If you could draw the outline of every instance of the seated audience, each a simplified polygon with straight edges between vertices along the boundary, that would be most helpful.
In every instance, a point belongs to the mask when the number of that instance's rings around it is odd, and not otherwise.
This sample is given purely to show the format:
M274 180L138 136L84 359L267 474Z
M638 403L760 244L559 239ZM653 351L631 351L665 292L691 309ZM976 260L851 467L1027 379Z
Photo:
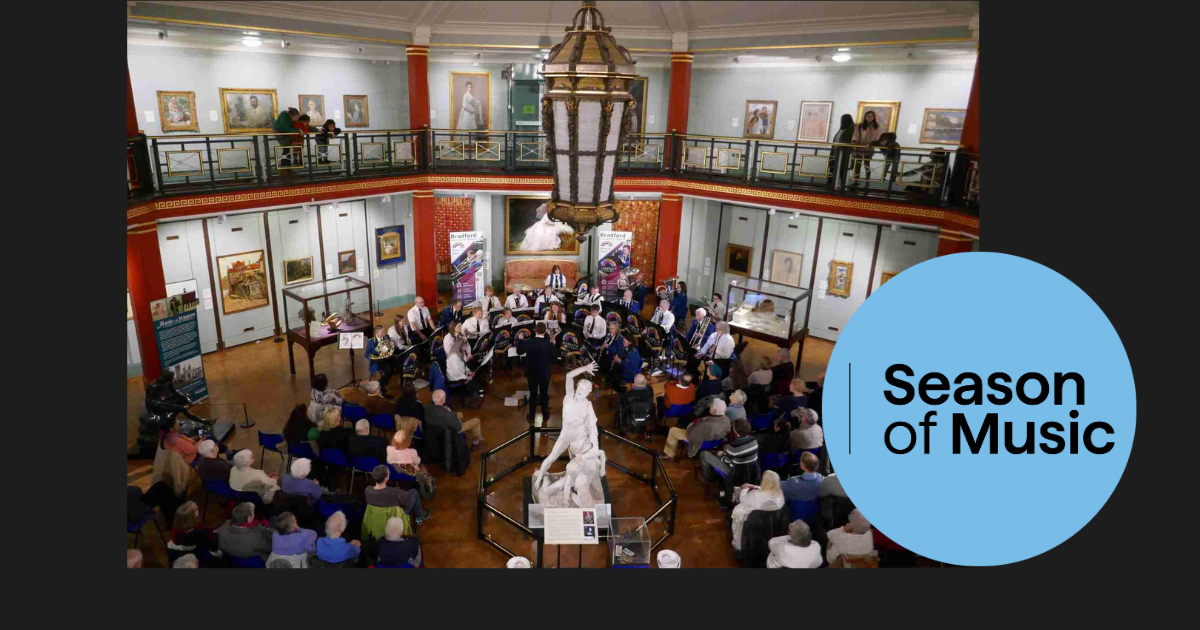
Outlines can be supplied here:
M375 486L366 488L365 497L368 505L383 508L399 507L414 518L417 525L421 524L432 515L423 507L418 491L414 489L406 489L386 486L390 476L388 467L381 464L372 471L371 476Z
M769 470L762 474L762 486L755 486L751 484L744 484L735 491L732 500L736 504L731 515L732 523L732 544L734 549L741 550L741 537L742 529L746 519L751 511L760 510L770 511L783 508L785 504L778 474Z
M727 478L737 467L750 465L757 461L758 445L748 421L744 417L731 421L733 430L729 441L722 450L715 453L709 451L701 452L700 457L704 479L712 479L714 470L722 472Z
M313 380L313 387L310 394L309 415L310 422L317 425L323 417L327 408L332 407L340 408L345 402L337 391L329 389L327 375L318 373Z
M425 416L425 406L418 400L416 388L411 381L407 381L401 386L400 395L396 401L394 414L399 416L415 418L419 422L424 420Z
M397 517L392 517L386 522L384 539L380 540L376 564L394 566L406 563L415 568L421 566L422 562L420 543L417 538L407 538L403 536L405 528L403 519Z
M361 419L355 423L355 434L348 437L348 456L352 458L357 457L370 457L382 462L386 460L387 454L388 442L385 438L370 435L371 424L367 419ZM386 413L391 413L390 408Z
M771 419L775 420L781 417L787 417L790 424L791 420L789 413L793 410L802 407L807 407L808 402L806 394L807 390L806 384L802 379L794 378L789 385L789 395L776 397L771 410Z
M788 528L788 535L773 538L767 543L771 552L768 557L766 567L770 569L781 568L811 569L820 567L822 563L821 551L818 545L813 543L811 529L803 520L798 520L791 523Z
M306 566L307 555L316 552L317 531L300 528L294 515L290 512L285 511L275 517L275 530L272 535L272 556L303 556L301 563Z
M200 443L197 450L201 458L196 467L197 476L204 481L213 481L228 482L233 465L227 460L219 457L217 444L212 440L206 440Z
M818 458L811 453L806 452L802 454L800 461L802 474L791 477L784 482L781 487L786 500L806 502L818 501L822 487L823 477L820 473L816 472L819 462Z
M315 440L319 449L335 448L340 450L344 453L348 452L349 437L355 433L351 428L342 426L341 408L333 407L327 410L318 431L315 434L310 430L310 439Z
M664 419L675 414L679 419L679 426L685 427L690 423L691 415L691 405L696 399L696 389L692 382L692 375L684 372L676 382L664 386L663 395L657 398L659 418Z
M294 407L282 432L285 440L289 446L297 445L308 440L308 433L311 426L308 416L308 407L304 404L299 404Z
M179 506L175 512L171 527L170 538L168 545L168 557L175 557L189 553L201 553L207 558L218 549L216 532L204 527L200 523L200 515L199 506L193 501L189 500Z
M393 412L395 404L387 398L378 381L358 381L338 391L346 403L363 407L368 415L375 415Z
M729 361L730 368L729 373L722 380L722 389L727 392L745 388L749 386L748 376L742 362L740 361Z
M445 390L433 390L432 399L432 404L426 406L425 414L426 418L423 424L423 432L427 436L434 431L441 431L447 428L456 432L461 431L466 433L468 443L473 451L480 449L484 446L479 418L475 418L465 421L461 420L462 416L461 412L455 412L445 405L446 399Z
M245 502L234 507L230 520L225 522L217 531L218 547L223 554L240 558L260 557L265 561L272 549L271 533L264 521L259 521L254 519L255 507L253 503Z
M699 454L702 443L706 441L721 441L729 434L732 429L729 419L725 416L726 404L718 398L711 401L709 408L709 415L694 422L686 431L677 427L669 431L664 451L663 456L673 459L676 455L677 447L680 440L684 439L688 441L687 457L694 458Z
M160 448L166 449L180 454L186 462L190 465L195 461L197 454L197 446L196 441L179 433L180 425L176 419L173 418L167 422L171 423L169 428L160 432Z
M384 461L394 466L408 466L419 467L421 461L418 452L411 447L412 435L404 428L399 427L393 435L391 442L386 448ZM397 420L398 425L404 420Z
M343 512L337 511L327 519L325 527L326 536L318 538L316 542L316 554L322 561L333 564L339 563L349 560L357 560L361 552L361 543L357 540L347 541L341 538L347 526L347 519Z
M824 476L821 486L820 495L821 498L832 496L844 498L849 498L842 486L839 478L834 474Z
M807 408L799 408L791 412L792 416L798 420L799 427L791 431L789 438L789 452L793 452L803 450L807 451L823 447L824 443L822 427L817 422L819 418L816 412Z
M722 372L720 367L714 364L707 367L707 373L709 378L702 380L696 392L696 399L702 399L709 396L719 395L723 393L721 376Z
M278 482L274 474L269 475L262 470L253 468L254 456L250 449L243 449L234 455L233 462L234 466L230 473L229 482L230 487L236 491L253 491L261 496L264 504L270 504L279 488Z
M808 396L809 400L808 407L816 411L818 415L822 413L822 406L823 386L825 378L825 372L818 375L817 379L809 388Z
M789 452L791 425L788 420L788 417L781 417L772 422L770 430L759 433L756 436L759 446L760 453L765 454L785 453Z
M186 554L176 559L171 568L180 569L193 569L200 568L200 564L198 558L193 554Z
M282 476L280 487L282 492L291 495L308 496L314 503L322 498L322 490L317 480L307 478L311 471L312 461L306 458L300 458L291 463L290 474Z
M792 362L789 350L780 348L777 353L779 363L772 368L772 377L771 381L775 386L775 394L780 395L786 395L791 382L795 377L795 367Z
M726 415L731 421L735 421L739 419L746 419L747 414L744 406L747 396L742 390L738 389L733 392L729 397L729 402L726 411Z
M769 386L773 380L775 371L771 364L771 359L768 357L761 357L758 361L758 368L747 376L748 385L754 385Z
M840 528L832 530L827 533L827 547L826 556L831 566L844 555L857 556L864 556L874 551L874 543L870 524L857 508L850 513L849 523Z
M642 429L642 436L645 441L650 441L654 426L654 398L653 391L648 385L644 374L638 372L633 379L631 388L621 394L619 398L620 412L622 420L621 431L633 428L632 419L637 415L643 415L647 417Z

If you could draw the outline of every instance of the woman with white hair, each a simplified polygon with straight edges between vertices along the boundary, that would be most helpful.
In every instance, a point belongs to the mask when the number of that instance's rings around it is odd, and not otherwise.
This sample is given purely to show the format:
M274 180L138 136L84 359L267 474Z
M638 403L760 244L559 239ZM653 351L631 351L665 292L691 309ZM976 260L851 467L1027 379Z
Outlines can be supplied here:
M404 538L405 524L402 518L392 517L386 521L384 538L379 543L376 565L398 566L406 563L415 569L423 564L419 540L415 538Z
M284 475L281 480L280 487L282 492L291 495L301 495L310 497L313 502L321 499L322 491L318 482L314 479L308 479L312 466L312 461L306 458L300 458L293 462L290 469L290 475Z
M791 415L798 420L800 426L789 433L789 453L803 450L812 450L824 447L823 428L817 423L819 416L815 411L809 408L799 408L792 411Z
M228 482L232 467L232 463L225 459L219 457L219 446L212 440L204 440L196 447L199 458L196 468L197 476L204 481L213 481Z
M347 526L347 519L343 512L337 511L328 518L325 527L326 536L316 539L316 554L323 561L334 564L349 560L356 560L361 552L361 543L357 540L347 541L341 538Z
M840 528L832 530L827 533L827 547L826 556L831 566L844 555L855 556L862 556L871 554L874 550L874 542L869 521L862 514L857 508L850 513L849 523Z
M822 559L819 545L813 543L811 528L802 520L795 520L788 526L788 535L773 538L767 543L770 551L766 564L768 569L781 568L809 569L821 567Z
M262 470L253 468L254 459L253 452L249 449L243 449L234 455L233 462L234 466L230 473L229 482L230 487L236 491L252 491L259 494L265 504L270 504L279 488L278 482L274 474L269 475Z
M742 528L751 511L758 510L770 511L780 509L784 506L784 498L780 485L779 475L773 471L767 471L762 476L761 487L750 484L744 484L734 491L733 500L736 504L731 515L732 521L732 544L735 550L741 550Z
M742 390L739 389L730 394L729 402L726 408L725 415L732 421L740 419L746 419L747 415L744 407L747 397Z

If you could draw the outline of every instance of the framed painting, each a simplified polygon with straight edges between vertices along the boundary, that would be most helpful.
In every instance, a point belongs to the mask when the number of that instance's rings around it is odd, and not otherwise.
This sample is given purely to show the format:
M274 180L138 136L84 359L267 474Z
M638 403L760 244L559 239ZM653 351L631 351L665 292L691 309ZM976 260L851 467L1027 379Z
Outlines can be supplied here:
M635 103L634 107L633 122L632 128L635 133L641 134L645 133L646 118L648 91L648 77L638 77L632 79L629 91Z
M726 263L725 272L749 277L750 273L750 267L752 256L752 247L729 243L726 247Z
M384 228L376 228L377 262L377 266L383 266L405 262L404 225L398 225Z
M289 285L311 280L314 278L313 267L313 256L284 260L285 281L285 285Z
M310 125L314 128L318 127L324 123L327 119L326 114L328 113L325 106L325 99L324 95L306 95L302 94L298 96L298 108L301 113L310 116Z
M849 297L852 284L852 280L854 263L834 260L830 264L830 274L828 284L828 294L843 297Z
M856 124L861 123L865 114L869 111L875 113L876 120L881 128L888 132L896 132L900 108L900 102L889 102L859 101L857 105L857 113L855 119Z
M880 286L881 286L900 272L888 272L884 271L881 275L881 279Z
M966 110L958 109L941 109L925 108L919 142L925 144L941 144L959 146L965 119Z
M828 140L832 113L833 101L803 101L801 105L800 118L797 140L806 140L824 142Z
M346 274L355 272L357 268L356 254L356 250L348 250L338 252L338 274Z
M750 138L773 139L778 107L776 101L748 100L745 107L743 137Z
M511 255L579 255L579 243L572 228L566 224L552 220L547 211L548 198L528 196L507 196L505 206L505 253Z
M156 91L160 118L161 128L163 132L199 131L196 109L195 93L191 91L160 91Z
M777 249L773 251L771 270L771 282L797 287L801 287L802 263L802 254Z
M490 108L490 73L450 72L450 117L451 129L462 131L477 131L491 129Z
M344 107L344 123L347 128L356 127L364 128L369 126L369 120L368 95L343 95Z
M223 113L224 133L228 134L245 133L263 133L270 132L278 112L276 89L219 88Z
M215 257L219 280L223 313L227 315L234 313L270 306L264 250L263 249Z

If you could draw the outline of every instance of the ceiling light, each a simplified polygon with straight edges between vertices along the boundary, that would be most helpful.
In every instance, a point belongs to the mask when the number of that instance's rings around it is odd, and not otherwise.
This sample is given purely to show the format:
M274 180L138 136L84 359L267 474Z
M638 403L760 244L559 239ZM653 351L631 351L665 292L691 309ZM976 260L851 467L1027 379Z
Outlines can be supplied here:
M249 47L258 47L262 45L262 40L252 37L247 37L242 39L242 45Z
M831 58L834 61L840 63L848 61L851 59L851 55L844 53L837 53L839 54L832 55Z
M550 51L550 49L540 49L540 51L539 52L543 54L548 54Z
M244 31L243 33L244 35L257 36L261 34L257 31Z
M850 50L850 48L843 47L837 49L837 52L849 52Z

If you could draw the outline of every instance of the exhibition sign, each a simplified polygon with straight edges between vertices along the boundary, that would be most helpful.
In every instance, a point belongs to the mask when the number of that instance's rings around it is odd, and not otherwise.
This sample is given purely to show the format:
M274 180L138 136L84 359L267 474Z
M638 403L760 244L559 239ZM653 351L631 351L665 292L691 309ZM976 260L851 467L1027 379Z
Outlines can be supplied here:
M629 267L633 233L601 230L597 230L600 254L599 265L599 279L601 295L607 300L615 300L620 299L622 290L619 286L623 271Z
M176 388L194 402L207 398L209 393L203 367L199 334L196 290L191 290L150 303L154 332L162 369L173 373Z
M485 280L483 270L484 261L485 239L482 232L474 231L470 232L450 232L450 256L453 266L451 279L453 287L453 299L462 300L464 306L471 304L483 295Z

